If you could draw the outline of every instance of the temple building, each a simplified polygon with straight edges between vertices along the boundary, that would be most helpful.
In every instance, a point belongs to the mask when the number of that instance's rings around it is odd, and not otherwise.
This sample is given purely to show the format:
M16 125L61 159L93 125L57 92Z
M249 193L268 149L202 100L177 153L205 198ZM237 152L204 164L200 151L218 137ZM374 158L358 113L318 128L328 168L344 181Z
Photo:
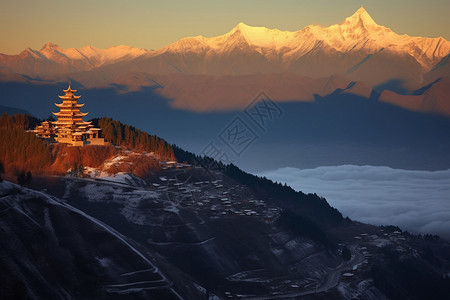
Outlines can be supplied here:
M53 113L58 119L57 121L44 121L33 131L41 138L48 140L54 140L58 143L70 144L74 146L95 145L104 145L104 139L100 137L101 129L95 127L90 122L86 122L81 119L89 113L80 112L80 108L85 104L78 104L77 101L81 96L73 94L78 91L72 89L70 83L68 89L64 90L65 95L58 97L62 99L62 103L54 103L60 110L59 112Z

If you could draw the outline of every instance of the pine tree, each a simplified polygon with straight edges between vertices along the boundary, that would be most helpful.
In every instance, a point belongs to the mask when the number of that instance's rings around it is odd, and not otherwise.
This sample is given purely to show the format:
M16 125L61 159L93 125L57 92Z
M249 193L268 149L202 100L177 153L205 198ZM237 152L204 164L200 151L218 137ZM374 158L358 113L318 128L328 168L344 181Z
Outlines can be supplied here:
M25 181L26 185L30 185L32 181L32 175L30 171L28 171L26 175Z
M146 132L140 130L133 127L105 117L97 120L93 120L94 124L96 121L98 126L102 129L104 139L116 145L123 146L133 149L136 151L151 152L163 159L175 160L175 156L172 147L165 141L154 135L150 135Z
M21 171L17 177L17 183L22 186L26 183L26 176L24 171Z
M5 172L5 170L2 162L0 160L0 182L4 181L3 180L3 176Z

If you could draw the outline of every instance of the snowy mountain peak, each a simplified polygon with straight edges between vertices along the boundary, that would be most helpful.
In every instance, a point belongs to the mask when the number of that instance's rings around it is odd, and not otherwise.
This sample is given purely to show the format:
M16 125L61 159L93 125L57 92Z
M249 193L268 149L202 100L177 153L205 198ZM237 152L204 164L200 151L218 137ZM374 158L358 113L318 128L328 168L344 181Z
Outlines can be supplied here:
M253 27L241 22L236 26L227 34L220 37L229 37L234 35L238 35L242 37L246 40L249 45L253 45L258 47L267 48L274 48L274 49L282 47L288 42L292 41L295 33L286 31L281 31L277 29L269 29L265 27Z
M30 47L28 47L20 53L19 56L24 57L33 57L39 59L41 58L41 56L40 52L34 50Z
M365 27L370 26L378 26L376 23L369 14L364 8L362 5L353 15L345 19L344 24L353 25L361 25Z
M347 53L361 51L366 54L374 54L387 48L388 52L411 56L425 69L429 70L438 62L449 53L450 45L449 41L427 38L418 38L405 35L400 36L387 27L377 24L362 5L359 9L341 23L325 27L318 25L310 25L296 32L250 26L242 22L238 24L230 31L220 36L210 37L199 36L182 39L155 52L162 53L167 51L173 53L195 53L199 55L221 55L225 53L231 53L235 50L248 53L258 53L270 59L275 55L279 55L286 64L303 56L313 50L317 51Z
M46 50L50 50L61 49L61 47L59 45L49 42L42 46L43 47L39 50L41 51Z
M130 47L124 45L101 49L90 46L64 49L53 43L46 43L39 52L28 48L20 53L20 57L0 54L0 69L4 66L21 74L34 74L38 68L28 63L22 63L22 59L31 58L37 63L46 62L42 72L60 74L69 72L91 70L103 66L130 62L134 70L165 73L182 70L189 73L213 74L224 73L236 74L258 72L296 72L309 76L326 76L330 65L338 65L337 70L328 72L346 72L361 62L361 66L368 62L388 56L410 61L414 66L416 74L419 67L428 72L450 53L450 43L442 38L428 38L399 35L387 27L377 24L362 5L356 12L339 24L329 26L311 25L297 31L285 31L263 27L253 27L241 22L228 32L219 36L207 37L200 36L188 37L154 51ZM323 62L328 65L320 71L312 65ZM318 60L310 65L306 62L309 58ZM149 62L143 67L137 60ZM56 63L51 65L53 69L48 69L49 61ZM372 59L371 56L382 51L380 55ZM343 60L336 58L342 54L346 56ZM131 67L127 67L123 69L129 71Z
M240 22L237 26L236 25L232 31L243 30L245 30L250 27L250 26L242 22Z
M242 22L241 22L236 26L227 34L225 34L225 36L229 35L230 36L237 33L240 33L243 37L252 39L252 37L260 35L264 35L264 31L267 31L268 29L264 27L253 27L246 24Z

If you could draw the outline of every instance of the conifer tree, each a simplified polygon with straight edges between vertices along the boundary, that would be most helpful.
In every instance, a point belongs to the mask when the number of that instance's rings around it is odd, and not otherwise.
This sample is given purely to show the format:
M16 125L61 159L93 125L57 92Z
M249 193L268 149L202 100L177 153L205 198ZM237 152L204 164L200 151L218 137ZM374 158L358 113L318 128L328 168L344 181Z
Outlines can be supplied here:
M22 186L26 183L26 176L24 171L22 171L18 174L17 179L17 183Z
M5 172L5 170L2 162L0 160L0 182L4 181L3 180L3 176Z
M32 181L32 175L30 171L28 171L26 175L25 181L26 185L30 185Z

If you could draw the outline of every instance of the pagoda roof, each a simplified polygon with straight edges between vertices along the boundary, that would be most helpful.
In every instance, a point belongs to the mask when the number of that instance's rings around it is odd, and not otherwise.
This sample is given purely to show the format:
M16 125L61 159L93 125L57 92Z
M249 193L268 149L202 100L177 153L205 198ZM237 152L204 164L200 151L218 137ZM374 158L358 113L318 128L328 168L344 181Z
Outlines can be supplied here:
M89 114L88 113L88 112L85 113L72 111L63 112L65 111L61 111L59 112L52 112L54 115L59 116L66 116L79 117L83 117Z
M70 116L80 113L82 113L78 110L65 110L63 109L58 112L56 112L62 115L69 116Z
M52 114L54 114L56 116L72 116L72 112L66 112L68 113L60 112L52 112Z
M64 100L68 100L75 99L75 100L81 98L81 95L79 96L71 94L67 95L69 94L67 94L62 96L60 95L58 95L58 97Z
M88 125L92 122L91 121L87 122L84 121L78 122L72 120L62 121L58 121L60 120L52 122L55 125L76 125L78 127L82 125Z
M69 109L73 110L75 109L80 110L81 107L83 107L83 104L79 105L75 104L76 105L68 105L64 103L55 103L55 105L61 109Z
M80 111L80 108L82 107L76 107L64 105L59 105L61 106L58 106L61 111L65 110L65 111L69 110L67 111Z
M89 122L81 121L83 122L78 122L75 124L79 125L84 124L82 125L87 125L91 124L92 121L87 121Z
M71 82L69 82L69 85L67 89L62 91L66 92L64 93L73 92L77 92L77 90L73 90L71 87Z
M59 125L71 125L74 123L71 121L56 121L52 124Z

